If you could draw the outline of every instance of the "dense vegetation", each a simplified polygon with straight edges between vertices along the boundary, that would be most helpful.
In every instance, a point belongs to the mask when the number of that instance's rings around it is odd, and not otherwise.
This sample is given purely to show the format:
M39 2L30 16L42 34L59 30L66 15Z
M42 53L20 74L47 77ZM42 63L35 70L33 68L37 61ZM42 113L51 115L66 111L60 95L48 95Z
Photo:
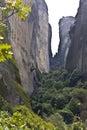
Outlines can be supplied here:
M43 121L43 120L32 112L33 111L29 109L24 106L19 106L14 108L14 112L11 114L7 112L9 111L0 111L0 130L60 130L51 124L51 123Z
M25 105L23 106L16 106L14 107L5 100L4 99L1 95L0 98L0 130L86 130L87 126L87 103L87 82L85 82L84 83L82 74L77 70L75 70L70 74L68 74L67 70L63 69L61 69L49 73L47 74L41 74L38 70L38 77L39 81L38 83L38 87L34 92L31 97L31 102L34 113L31 108L30 106L26 107ZM38 115L34 114L37 113ZM40 118L42 117L43 119Z
M71 73L68 73L67 70L63 69L59 69L51 72L47 74L43 73L43 74L38 73L38 77L39 81L38 86L39 86L34 92L31 97L31 104L34 111L36 113L44 119L47 120L51 121L54 125L59 126L60 126L61 130L66 129L66 123L68 127L69 125L70 130L74 130L74 125L77 127L75 130L80 130L81 128L86 129L85 127L87 116L87 82L84 81L83 78L84 77L82 73L81 75L81 72L77 70L75 70ZM83 121L84 123L82 123Z

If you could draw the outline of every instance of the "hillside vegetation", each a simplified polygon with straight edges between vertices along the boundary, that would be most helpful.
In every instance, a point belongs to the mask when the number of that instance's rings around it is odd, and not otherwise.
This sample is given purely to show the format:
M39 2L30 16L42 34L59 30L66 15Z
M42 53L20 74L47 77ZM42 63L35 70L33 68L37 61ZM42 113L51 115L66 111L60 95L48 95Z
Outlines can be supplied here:
M87 128L86 124L87 120L86 121L87 117L87 82L85 81L84 80L83 75L79 70L75 70L71 73L68 73L67 70L63 69L58 69L60 70L53 71L47 74L46 73L40 74L42 73L38 72L38 77L39 81L38 86L39 86L34 92L31 97L31 104L34 111L36 113L40 116L47 121L51 121L54 125L59 126L61 130L69 129L72 130L84 130ZM66 126L68 127L69 125L69 128L66 128Z

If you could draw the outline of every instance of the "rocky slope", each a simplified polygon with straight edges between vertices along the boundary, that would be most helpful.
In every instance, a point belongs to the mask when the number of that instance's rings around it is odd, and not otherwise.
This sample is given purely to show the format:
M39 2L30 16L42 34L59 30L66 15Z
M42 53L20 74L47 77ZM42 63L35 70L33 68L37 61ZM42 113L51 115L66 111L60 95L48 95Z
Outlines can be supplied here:
M71 31L72 37L72 41L69 51L67 60L66 65L67 69L71 71L76 68L80 70L81 70L82 73L84 73L86 80L87 78L87 0L81 0L80 3L80 4L76 18L76 21L74 29L73 27Z
M30 94L31 94L34 88L34 82L32 81L36 80L35 75L35 69L37 68L42 72L48 72L49 70L49 63L48 46L48 11L47 6L44 0L23 0L24 4L30 5L32 9L31 13L30 14L25 21L20 20L16 15L10 18L9 22L10 24L10 31L9 36L12 46L15 58L17 62L20 75L22 84L25 88L29 95Z

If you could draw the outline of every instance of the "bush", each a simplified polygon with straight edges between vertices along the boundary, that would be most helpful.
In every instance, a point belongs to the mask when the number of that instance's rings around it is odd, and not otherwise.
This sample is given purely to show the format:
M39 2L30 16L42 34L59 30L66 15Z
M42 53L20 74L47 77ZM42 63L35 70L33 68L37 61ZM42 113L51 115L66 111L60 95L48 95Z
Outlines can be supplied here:
M62 130L66 130L66 125L63 120L63 117L58 113L54 113L56 114L53 114L46 120L49 121L55 125L56 126L57 126Z
M70 109L73 113L75 115L80 115L81 105L80 101L75 98L72 98L68 105L68 109Z
M2 97L0 95L0 110L3 111L7 111L11 113L12 113L13 109L12 111L12 106Z
M63 116L65 123L68 124L72 123L74 120L74 116L72 112L70 110L66 109L65 110L61 110L59 113Z
M42 106L42 111L44 114L45 112L47 116L51 115L53 112L53 110L51 104L45 103L43 103Z
M72 72L70 79L70 86L76 86L78 81L82 79L81 78L82 76L80 71L76 69Z
M65 96L64 95L60 95L52 99L51 103L53 107L57 108L55 109L60 109L64 108L67 102Z
M85 99L85 98L87 95L87 90L86 90L82 88L78 88L74 89L71 93L71 96L79 100L81 100L79 101L83 103Z
M54 80L52 79L47 79L44 84L45 87L51 88L53 86L54 82Z
M62 81L57 81L59 82L55 82L53 86L55 88L58 90L59 89L63 89L64 87L64 85Z
M74 122L71 127L71 130L86 130L86 129L83 123L81 121L79 122Z

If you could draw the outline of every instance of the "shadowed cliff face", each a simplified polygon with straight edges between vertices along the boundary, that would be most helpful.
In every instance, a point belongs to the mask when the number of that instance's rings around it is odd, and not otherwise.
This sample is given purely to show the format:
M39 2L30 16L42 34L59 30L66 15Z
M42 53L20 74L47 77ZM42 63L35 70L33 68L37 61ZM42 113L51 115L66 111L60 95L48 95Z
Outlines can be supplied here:
M82 71L85 75L86 73L86 77L85 77L87 80L87 0L81 0L80 2L80 6L78 10L77 16L76 17L76 21L74 29L74 32L71 31L72 34L73 32L72 36L73 34L72 39L72 41L68 55L66 66L68 70L72 71L73 69L77 68Z
M10 32L9 36L12 46L15 58L17 62L21 79L22 84L25 88L29 94L31 94L34 88L33 87L33 80L35 79L34 74L35 76L35 69L37 68L42 72L48 72L49 70L49 63L48 46L48 10L46 4L44 0L23 0L24 4L30 4L32 11L28 17L25 21L20 20L16 15L10 18L9 22L10 24Z

